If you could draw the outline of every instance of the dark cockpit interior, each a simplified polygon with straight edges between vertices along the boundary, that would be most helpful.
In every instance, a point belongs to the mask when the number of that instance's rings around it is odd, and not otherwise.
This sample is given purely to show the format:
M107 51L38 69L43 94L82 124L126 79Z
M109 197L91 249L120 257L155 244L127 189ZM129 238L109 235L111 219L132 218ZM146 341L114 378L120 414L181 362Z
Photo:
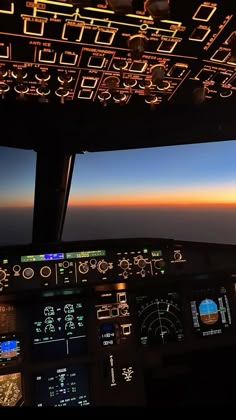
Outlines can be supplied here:
M173 407L227 407L235 405L236 295L236 245L157 237L122 237L103 239L64 241L62 237L76 156L89 153L218 142L236 139L235 107L236 89L236 7L233 1L131 0L0 0L0 110L2 121L1 147L35 151L36 165L32 238L30 242L0 245L0 407L41 406L111 407L134 406L166 408Z

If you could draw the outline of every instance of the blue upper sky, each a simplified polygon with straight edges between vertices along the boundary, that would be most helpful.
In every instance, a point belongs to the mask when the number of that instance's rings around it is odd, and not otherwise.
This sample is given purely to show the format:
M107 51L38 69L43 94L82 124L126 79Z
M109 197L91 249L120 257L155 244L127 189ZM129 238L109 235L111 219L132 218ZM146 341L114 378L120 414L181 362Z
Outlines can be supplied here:
M220 200L224 194L236 191L236 167L235 163L236 149L236 140L233 141L176 146L157 148L141 149L107 152L89 153L82 155L78 155L76 159L70 200L70 204L77 204L80 198L84 198L84 204L88 198L92 204L92 197L106 197L109 204L109 197L127 195L142 196L145 204L145 196L161 193L189 195L189 190L198 195L203 191L214 190ZM18 150L0 147L0 188L1 194L0 207L9 205L14 207L33 204L36 161L36 152L25 150Z

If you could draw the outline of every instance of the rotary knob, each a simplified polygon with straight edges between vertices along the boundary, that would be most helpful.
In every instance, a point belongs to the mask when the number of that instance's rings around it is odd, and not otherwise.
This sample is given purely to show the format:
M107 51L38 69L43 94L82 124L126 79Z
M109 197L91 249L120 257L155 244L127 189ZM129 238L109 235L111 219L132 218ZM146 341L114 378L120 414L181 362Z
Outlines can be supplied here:
M162 87L163 83L163 80L165 76L165 69L164 65L161 64L159 65L160 64L153 66L151 70L152 72L152 83L160 87Z
M115 13L123 15L122 14L132 13L133 10L132 5L132 0L107 0L108 3L111 8Z
M169 0L147 0L145 3L145 8L148 13L154 18L152 19L163 19L168 17L170 12L170 9Z
M127 270L128 269L130 264L128 260L124 259L122 261L121 260L119 264L120 266L123 270Z
M159 270L163 268L165 265L165 261L163 260L158 260L160 261L155 261L154 263L154 267Z
M104 273L107 271L109 267L107 262L104 260L102 260L98 262L97 268L99 272Z
M40 273L42 277L46 278L50 276L51 274L51 268L48 266L44 266L40 269Z
M34 270L30 267L28 267L24 269L22 273L23 277L26 279L31 279L34 275Z
M136 35L131 36L128 42L128 46L131 52L131 55L132 59L137 60L141 59L144 53L147 39L146 37L140 34L136 34Z
M128 306L126 305L127 306L122 306L120 309L120 314L123 315L123 316L128 314Z
M13 69L11 75L12 73L12 76L16 79L25 79L27 76L27 71L24 69Z
M4 270L0 270L0 282L5 280L6 278L6 272Z
M44 82L48 81L51 77L51 75L49 73L41 71L39 71L39 72L35 74L35 78L39 81Z
M63 98L69 95L69 90L62 87L59 87L55 92L56 95L60 97L64 97Z
M89 265L86 263L81 263L78 268L79 272L82 274L87 274L89 270Z
M63 73L59 75L58 78L59 82L62 83L70 83L73 79L73 78L70 74L66 73Z
M7 76L8 73L5 67L5 66L1 67L0 68L0 79L1 79Z
M174 251L174 260L178 261L182 260L182 253L180 251L176 251L175 253Z
M42 96L46 96L50 93L50 89L46 86L42 86L44 85L40 86L36 89L36 91L37 93Z
M146 267L146 263L145 259L141 258L140 258L138 262L138 267L142 269Z

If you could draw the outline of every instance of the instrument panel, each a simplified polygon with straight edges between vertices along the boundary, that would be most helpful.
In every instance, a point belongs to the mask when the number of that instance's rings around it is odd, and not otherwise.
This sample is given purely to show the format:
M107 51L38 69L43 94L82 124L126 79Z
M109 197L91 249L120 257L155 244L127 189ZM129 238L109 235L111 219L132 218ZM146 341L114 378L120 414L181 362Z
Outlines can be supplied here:
M234 357L235 347L236 296L234 255L236 246L184 242L161 239L126 239L23 246L1 248L1 259L2 286L0 300L0 406L85 406L150 405L150 382L154 388L162 381L174 384L177 372L181 372L183 385L196 380L195 364L202 363L199 368L203 372L215 364L214 356L209 357L209 352L232 351L232 362ZM178 397L177 405L184 404L186 394ZM176 393L170 389L170 398L176 398ZM223 381L225 370L220 374ZM41 274L48 274L49 280ZM219 264L219 254L221 258L221 268Z
M0 0L0 94L2 99L19 100L44 103L53 102L61 104L68 102L96 102L106 107L110 104L123 105L137 101L152 107L171 102L194 103L218 100L223 101L235 94L236 86L235 66L236 62L235 47L236 41L234 6L222 2L211 2L197 1L180 4L178 0L158 0L134 1L102 0L98 3L94 0L60 0L56 1L46 0L24 1Z

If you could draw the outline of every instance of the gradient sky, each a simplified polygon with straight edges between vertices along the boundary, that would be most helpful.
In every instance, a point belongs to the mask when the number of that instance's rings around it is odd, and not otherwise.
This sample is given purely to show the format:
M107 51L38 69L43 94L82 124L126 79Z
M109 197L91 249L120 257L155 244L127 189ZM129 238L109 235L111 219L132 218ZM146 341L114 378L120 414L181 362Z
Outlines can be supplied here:
M236 149L236 140L232 141L154 148L107 152L79 154L76 159L69 203L70 206L79 205L93 206L104 205L129 205L142 206L165 205L189 205L194 204L203 205L236 204L236 167L235 163ZM24 207L33 205L36 159L36 154L32 151L0 147L0 207Z
M36 152L29 150L23 150L11 148L0 147L0 208L7 207L33 207L34 197L35 178L36 162Z
M236 204L236 167L235 163L236 149L236 141L221 142L156 148L109 152L91 153L77 155L69 205L140 205L145 206L155 205L226 204Z
M232 141L167 147L107 152L87 153L76 157L69 204L70 208L67 214L64 232L64 240L91 239L106 237L149 236L175 237L181 239L235 243L236 233L235 223L236 201L236 140ZM32 151L0 147L0 243L19 243L30 242L32 228L36 159L36 154ZM75 206L80 206L80 210Z

